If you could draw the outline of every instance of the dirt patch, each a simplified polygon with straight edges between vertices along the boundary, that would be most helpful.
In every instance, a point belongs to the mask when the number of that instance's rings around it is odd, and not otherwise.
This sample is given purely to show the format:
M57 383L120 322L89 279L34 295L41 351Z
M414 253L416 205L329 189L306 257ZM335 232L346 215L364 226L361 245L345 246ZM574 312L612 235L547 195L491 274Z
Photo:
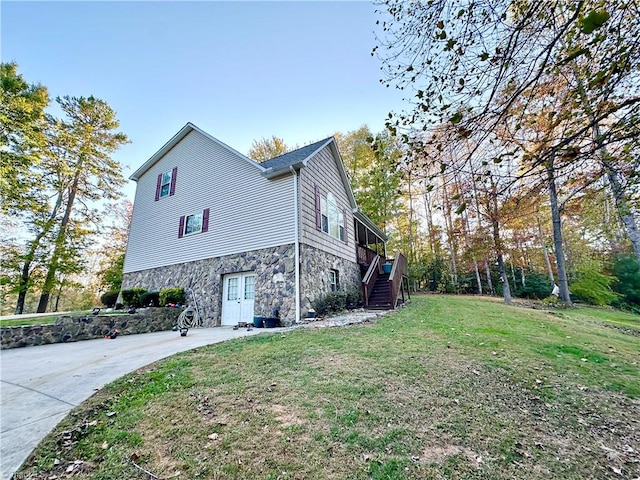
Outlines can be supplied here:
M269 410L274 414L275 420L279 422L284 428L289 427L296 425L301 425L304 423L294 411L290 408L277 404L268 406Z
M422 451L420 456L414 460L424 463L436 463L441 464L449 457L457 455L463 455L471 462L477 465L482 463L482 457L476 454L470 449L464 446L450 445L446 445L442 446L427 447Z

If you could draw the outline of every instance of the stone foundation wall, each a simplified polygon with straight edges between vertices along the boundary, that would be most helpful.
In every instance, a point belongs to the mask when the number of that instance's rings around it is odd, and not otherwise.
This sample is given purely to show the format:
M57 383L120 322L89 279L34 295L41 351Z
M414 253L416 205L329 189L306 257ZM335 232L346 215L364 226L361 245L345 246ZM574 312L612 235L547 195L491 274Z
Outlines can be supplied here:
M195 300L204 326L217 326L221 325L222 301L222 277L229 273L250 272L256 274L254 315L270 316L274 308L279 310L282 323L287 324L295 323L295 253L293 244L246 252L238 254L167 266L129 273L125 273L122 288L142 287L150 291L158 291L166 287L184 287L189 305Z
M339 286L340 290L356 289L362 291L362 280L359 266L356 261L351 261L330 254L307 245L301 245L301 304L302 316L305 317L307 312L312 306L315 299L330 292L329 271L334 270L338 271Z
M102 338L115 328L119 331L119 335L139 334L165 330L170 330L176 322L182 309L162 308L141 309L135 314L85 316L81 317L73 317L65 316L58 318L54 324L24 326L4 327L0 328L0 349L6 349L55 343L76 342L74 341Z

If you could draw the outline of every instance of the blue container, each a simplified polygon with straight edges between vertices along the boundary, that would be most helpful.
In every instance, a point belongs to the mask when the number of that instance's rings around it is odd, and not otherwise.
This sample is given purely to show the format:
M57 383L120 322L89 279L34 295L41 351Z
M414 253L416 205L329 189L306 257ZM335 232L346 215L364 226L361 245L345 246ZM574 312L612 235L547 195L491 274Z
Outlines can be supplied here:
M255 328L263 328L264 324L264 317L256 316L254 316L253 323Z
M386 274L392 273L391 272L392 268L392 264L390 263L386 263L382 265L383 272Z
M265 328L275 328L278 324L279 321L278 318L264 318L264 324Z

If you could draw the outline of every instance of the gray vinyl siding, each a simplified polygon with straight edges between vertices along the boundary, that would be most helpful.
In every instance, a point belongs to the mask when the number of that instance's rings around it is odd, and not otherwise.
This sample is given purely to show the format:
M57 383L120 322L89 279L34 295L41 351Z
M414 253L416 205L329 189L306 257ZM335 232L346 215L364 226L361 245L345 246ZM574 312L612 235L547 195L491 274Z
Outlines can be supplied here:
M291 175L272 180L263 177L259 168L196 131L192 131L143 174L138 180L124 268L124 273L272 247L294 242L294 230L293 179ZM180 216L201 213L206 207L210 209L208 232L178 237ZM178 166L175 194L154 201L158 174L170 170Z
M331 149L327 146L310 159L306 167L301 170L300 180L301 210L301 242L328 253L347 260L356 261L353 223L353 217L349 200ZM326 196L329 191L336 197L338 208L345 212L346 220L346 243L316 228L315 191L315 184L320 188L321 195Z

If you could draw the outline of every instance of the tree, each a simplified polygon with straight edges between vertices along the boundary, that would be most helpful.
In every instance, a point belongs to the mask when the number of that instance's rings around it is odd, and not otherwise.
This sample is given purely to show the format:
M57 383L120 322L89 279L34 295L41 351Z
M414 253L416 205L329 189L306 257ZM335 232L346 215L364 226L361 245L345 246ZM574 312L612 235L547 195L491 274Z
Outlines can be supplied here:
M252 159L260 163L286 153L291 150L291 149L286 146L284 140L274 135L270 138L263 137L262 139L253 141L251 148L248 153L248 156Z
M68 118L61 120L50 119L54 127L53 144L58 148L54 153L63 154L64 168L60 168L60 181L56 183L58 194L63 197L64 208L60 219L56 224L57 229L53 243L53 250L47 265L47 270L37 311L42 312L46 311L51 293L55 285L57 272L68 258L68 240L72 235L73 229L88 221L95 212L88 206L88 202L104 199L116 199L120 194L120 188L125 182L119 162L111 158L111 154L120 146L128 142L126 135L115 131L119 125L115 113L105 102L94 97L67 97L55 99Z
M98 273L100 287L105 291L120 291L123 279L123 271L129 225L131 220L133 205L131 201L126 200L121 203L109 205L107 209L109 216L114 222L108 227L104 239L104 243L101 247L101 258L99 263L100 269Z
M619 0L605 3L599 0L572 2L535 2L512 0L493 1L441 0L408 4L399 0L388 0L382 24L384 38L379 47L387 84L413 92L411 111L391 116L387 124L392 132L405 131L403 138L410 143L416 136L415 132L444 124L451 131L450 142L474 140L468 157L476 156L487 142L497 142L512 150L509 157L518 162L525 154L524 143L516 141L517 132L523 127L522 111L534 116L542 113L545 105L554 105L557 115L550 117L559 129L537 146L535 158L528 163L529 171L537 170L546 177L551 203L558 202L557 184L565 181L563 170L598 153L605 172L610 172L610 185L633 244L638 233L633 227L634 211L628 206L628 172L637 159L638 143L637 129L640 104L638 73L640 66L640 45L634 37L640 23L640 8L638 2ZM563 260L559 205L552 206L556 252L561 270ZM499 135L505 123L512 125L511 136ZM568 301L568 289L561 285L562 298ZM519 181L529 172L524 170L512 180ZM617 155L610 155L606 147L616 150Z
M3 212L13 211L29 207L30 197L29 192L34 180L29 174L30 167L39 161L39 152L45 141L44 132L46 122L44 110L49 102L47 89L40 85L29 84L18 72L18 66L14 63L0 63L0 70L0 200L0 207Z

